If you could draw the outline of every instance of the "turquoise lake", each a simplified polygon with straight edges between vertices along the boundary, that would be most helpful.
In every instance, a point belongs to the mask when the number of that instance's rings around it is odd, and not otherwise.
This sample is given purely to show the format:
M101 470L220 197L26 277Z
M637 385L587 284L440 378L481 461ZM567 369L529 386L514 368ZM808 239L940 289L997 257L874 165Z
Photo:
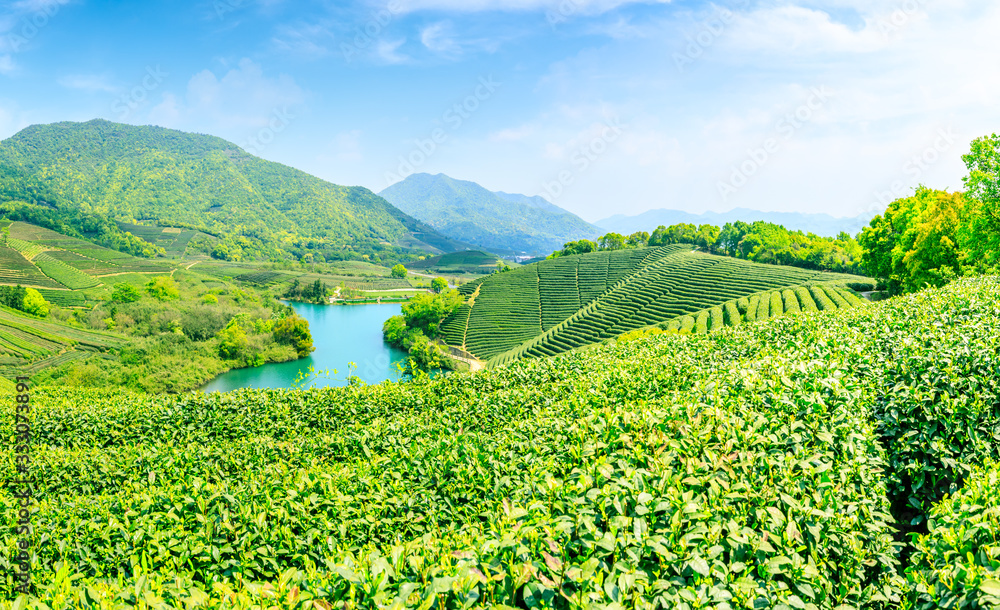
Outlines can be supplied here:
M396 365L405 363L406 353L391 347L382 340L382 326L385 320L401 313L401 303L329 306L299 303L289 303L309 323L316 350L309 357L290 362L269 364L259 367L232 370L217 377L201 388L204 392L227 391L242 388L290 388L300 373L306 374L311 366L321 373L330 370L329 379L323 374L310 382L311 386L344 386L349 372L349 363L354 362L358 367L353 373L367 383L378 383L388 380L396 381L401 378Z

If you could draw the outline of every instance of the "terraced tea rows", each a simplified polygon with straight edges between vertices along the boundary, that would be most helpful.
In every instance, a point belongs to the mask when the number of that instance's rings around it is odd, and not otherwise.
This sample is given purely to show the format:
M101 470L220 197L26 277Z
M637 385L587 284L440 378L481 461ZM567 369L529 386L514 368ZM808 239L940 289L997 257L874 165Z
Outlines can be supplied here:
M19 284L41 288L58 288L83 289L101 285L97 277L127 273L162 273L170 269L167 265L100 247L86 241L58 233L45 228L21 222L14 222L9 224L10 234L6 247L0 246L0 284Z
M18 284L35 287L58 288L62 286L45 275L19 252L14 249L0 245L0 284L14 285Z
M467 297L479 289L475 304L468 313L463 309L453 314L443 325L443 338L450 345L459 346L484 359L511 349L557 325L611 287L641 267L688 248L682 244L660 248L624 250L558 258L483 277L459 287L459 291ZM466 318L461 324L457 319Z
M196 230L166 227L139 225L119 222L119 227L148 242L161 247L166 251L167 256L179 258L184 255L188 242L200 232Z
M87 274L74 268L60 260L46 253L42 253L35 257L32 262L44 273L61 284L71 289L82 289L97 286L100 282Z
M122 346L126 340L122 337L49 323L4 307L0 307L0 374L7 376L30 374L43 368L86 356L98 352L106 352L110 349ZM69 291L51 291L74 294Z
M792 288L815 283L871 283L867 278L818 272L789 267L762 265L735 259L691 252L687 245L596 253L547 260L506 273L489 276L461 288L464 295L481 286L476 305L456 311L443 326L443 338L448 344L460 346L492 364L500 364L525 356L538 357L552 355L643 327L676 321L672 326L683 332L703 332L783 313L788 310L817 308L814 303L802 305ZM850 291L834 290L831 295L820 289L823 298L831 302L829 309L857 304L858 300Z
M8 558L19 551L12 531L0 540L0 609L329 610L519 608L675 610L916 610L997 608L999 519L1000 337L1000 283L994 278L970 281L828 315L787 316L706 335L637 337L548 359L531 359L477 373L337 388L144 395L121 391L32 388L31 517L38 536L31 543L34 594L17 600ZM17 486L0 486L0 520L13 524L23 508ZM711 328L731 307L717 306L684 319ZM0 479L18 480L17 462L0 459ZM788 296L784 288L763 292L769 312ZM17 436L15 417L0 418L0 436Z

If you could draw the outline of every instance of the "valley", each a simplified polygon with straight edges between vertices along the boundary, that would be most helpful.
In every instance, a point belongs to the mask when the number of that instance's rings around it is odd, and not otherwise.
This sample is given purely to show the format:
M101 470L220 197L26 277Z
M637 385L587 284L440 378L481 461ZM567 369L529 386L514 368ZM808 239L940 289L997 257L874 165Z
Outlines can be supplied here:
M200 212L180 198L169 216L157 207L179 159L213 160L223 145L194 138L167 160L166 178L145 166L164 154L99 157L96 173L143 171L146 195L105 192L106 177L49 180L53 202L37 194L37 177L72 166L73 155L12 155L19 142L0 144L0 164L18 158L17 198L0 199L0 390L32 393L31 518L43 535L32 548L33 591L26 596L9 577L0 579L0 595L25 607L322 608L541 607L923 609L1000 600L994 555L1000 398L996 392L1000 293L993 251L980 252L988 224L940 224L938 218L987 218L984 200L925 188L895 202L856 236L821 237L766 222L658 226L650 232L582 234L523 264L432 229L368 192L319 185L296 174L292 183L345 198L314 210L254 204L254 191L288 194L289 175L263 185L215 164L186 175L217 194L245 190ZM3 519L21 519L20 497L6 487L0 494ZM4 458L0 476L11 481L27 469L24 460ZM104 138L134 138L140 131L97 124ZM5 418L0 433L23 436L13 418ZM19 542L1 538L9 557Z

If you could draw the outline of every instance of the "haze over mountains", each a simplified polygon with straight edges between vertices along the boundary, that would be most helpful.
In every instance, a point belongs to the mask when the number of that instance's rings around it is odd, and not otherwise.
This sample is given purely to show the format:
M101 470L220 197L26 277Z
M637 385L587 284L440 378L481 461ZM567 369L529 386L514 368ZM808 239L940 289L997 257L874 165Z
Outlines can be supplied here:
M602 233L601 229L540 197L490 191L475 182L454 179L443 174L417 173L410 176L378 193L404 212L431 226L447 237L470 243L498 254L548 254L562 247L564 243L584 238L593 239Z
M101 119L82 123L65 122L30 126L0 144L0 204L32 219L55 216L82 233L89 233L81 214L127 222L142 222L198 229L218 239L215 256L232 260L297 256L309 253L327 259L368 257L375 262L415 251L436 253L465 249L469 246L447 238L399 210L366 188L335 185L291 167L261 159L220 138L156 127L119 124Z
M766 212L742 208L735 208L727 212L708 212L696 214L676 210L662 209L654 209L634 216L614 215L594 223L604 231L612 231L626 235L638 231L652 232L659 225L668 226L681 223L688 223L697 225L708 224L719 226L736 221L750 222L763 221L781 225L793 231L800 231L833 238L843 231L855 236L876 214L869 214L852 217L839 218L824 214L776 212Z

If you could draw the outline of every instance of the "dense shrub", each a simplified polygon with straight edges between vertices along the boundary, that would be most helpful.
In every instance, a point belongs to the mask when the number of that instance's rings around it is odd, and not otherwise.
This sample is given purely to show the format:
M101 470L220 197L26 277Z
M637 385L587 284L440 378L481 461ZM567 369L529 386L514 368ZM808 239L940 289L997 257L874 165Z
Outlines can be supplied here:
M302 391L279 390L155 397L109 392L35 391L36 527L48 537L38 548L39 599L52 608L84 606L103 598L107 606L182 604L219 608L302 607L313 598L338 607L455 608L489 604L512 607L757 608L794 609L975 607L991 605L997 569L996 466L987 461L994 448L1000 284L984 278L859 309L789 316L703 335L646 332L601 347L484 371L395 384ZM16 499L0 489L0 519L14 520ZM914 542L895 534L918 518L928 527ZM0 437L13 435L12 420L0 421ZM0 463L0 478L12 478L10 461ZM8 533L0 540L9 552L15 539Z
M962 490L946 499L934 508L929 519L929 533L918 538L909 572L910 590L907 601L915 610L930 610L938 608L975 608L1000 607L1000 504L1000 463L989 461L973 473Z

